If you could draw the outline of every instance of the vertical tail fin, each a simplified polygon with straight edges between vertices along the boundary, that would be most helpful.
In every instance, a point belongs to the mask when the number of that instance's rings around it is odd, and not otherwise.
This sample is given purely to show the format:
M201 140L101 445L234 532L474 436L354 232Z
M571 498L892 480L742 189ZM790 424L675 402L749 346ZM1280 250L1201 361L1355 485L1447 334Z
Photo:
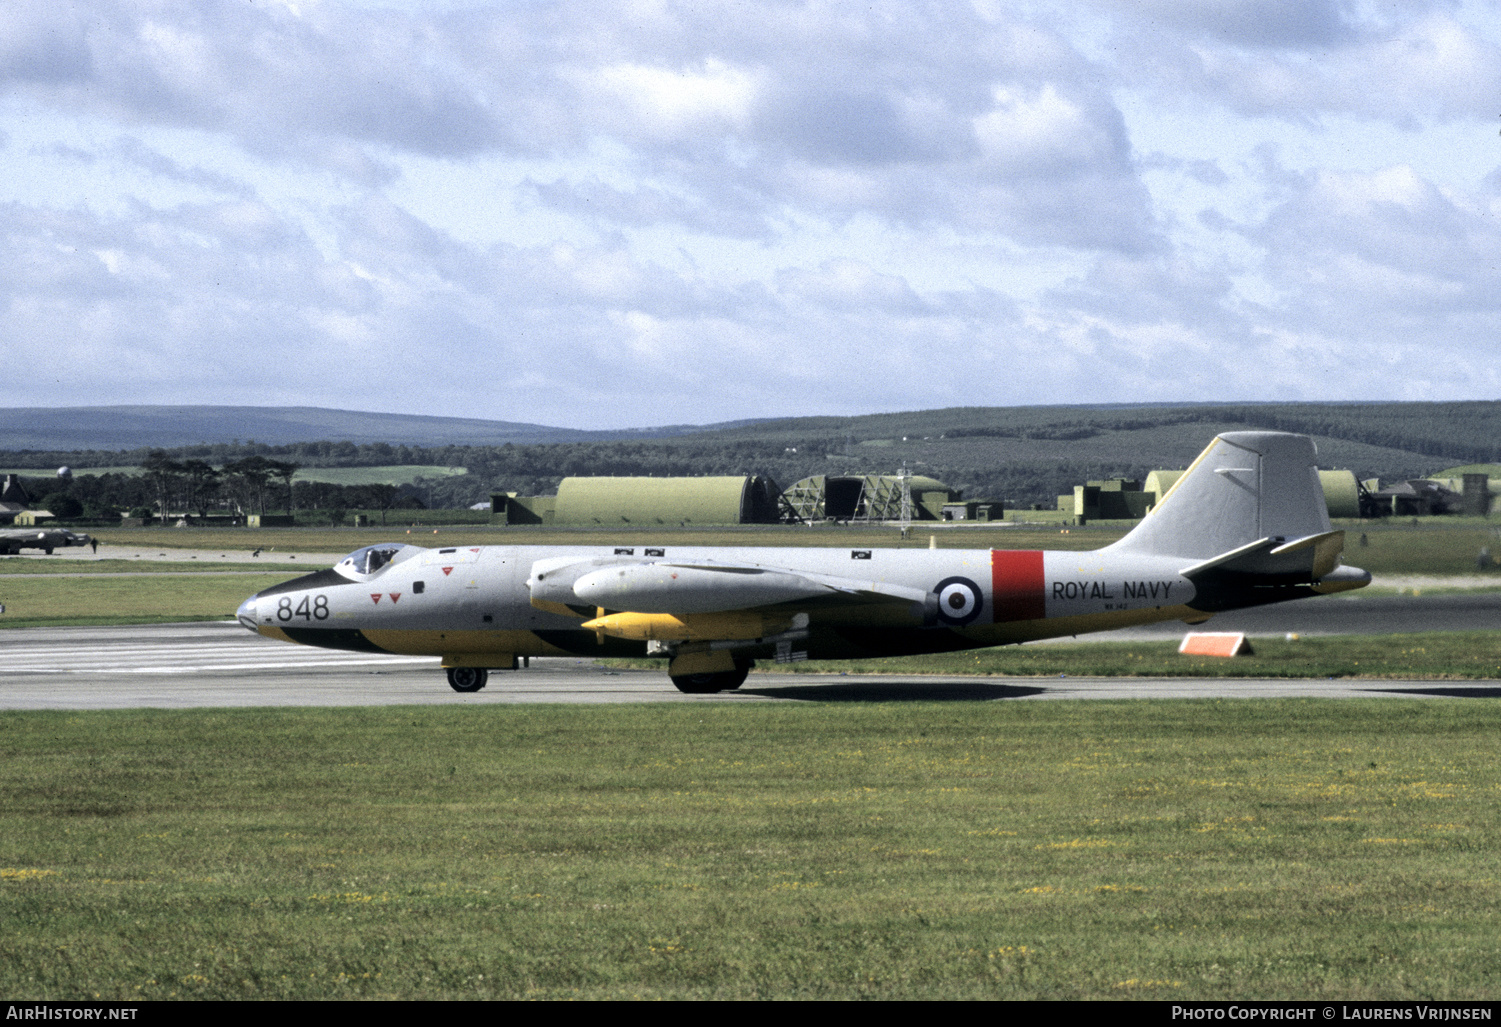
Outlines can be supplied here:
M1316 449L1308 436L1273 432L1229 432L1216 437L1138 527L1110 548L1117 551L1146 553L1205 561L1264 539L1293 540L1331 532L1327 506L1315 465Z

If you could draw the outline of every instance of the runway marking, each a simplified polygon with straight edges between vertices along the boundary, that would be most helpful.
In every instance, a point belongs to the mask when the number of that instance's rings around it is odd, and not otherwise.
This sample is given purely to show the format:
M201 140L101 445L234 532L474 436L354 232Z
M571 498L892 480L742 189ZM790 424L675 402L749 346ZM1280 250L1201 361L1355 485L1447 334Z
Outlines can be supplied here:
M211 664L160 666L125 666L115 665L29 668L24 670L0 669L0 675L20 676L31 675L96 674L148 674L171 675L246 670L268 670L319 667L389 666L395 664L431 663L439 657L394 657L390 660L372 659L355 659L337 663L325 660Z
M243 637L201 642L180 642L171 647L172 656L183 660L161 666L163 644L134 640L96 640L89 652L61 651L56 644L7 647L2 650L6 659L0 666L0 677L79 674L140 674L177 675L238 671L305 669L309 668L330 669L381 666L400 667L431 666L437 657L320 650L289 651L284 644L247 635Z

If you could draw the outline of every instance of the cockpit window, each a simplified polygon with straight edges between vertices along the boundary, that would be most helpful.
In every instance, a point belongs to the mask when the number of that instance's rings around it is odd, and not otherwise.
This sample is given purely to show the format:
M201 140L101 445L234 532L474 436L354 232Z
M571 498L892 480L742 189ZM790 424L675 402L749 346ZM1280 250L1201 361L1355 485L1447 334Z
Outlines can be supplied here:
M413 548L404 544L377 544L362 548L350 554L336 565L336 569L348 573L363 575L373 574L388 564L398 559L406 549Z

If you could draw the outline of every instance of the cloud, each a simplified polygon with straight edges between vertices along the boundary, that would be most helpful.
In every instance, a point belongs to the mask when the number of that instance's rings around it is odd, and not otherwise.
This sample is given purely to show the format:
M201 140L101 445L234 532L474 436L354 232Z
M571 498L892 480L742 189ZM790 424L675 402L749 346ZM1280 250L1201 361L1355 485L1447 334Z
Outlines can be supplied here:
M1350 115L1412 128L1425 119L1467 119L1488 108L1501 83L1501 53L1496 39L1462 18L1457 6L1437 0L1378 8L1323 0L1239 0L1210 4L1179 0L1155 0L1143 6L1100 5L1112 28L1112 45L1121 75L1170 105L1219 107L1245 115L1269 115L1310 124L1330 114Z
M527 182L537 200L553 208L607 229L614 227L644 227L669 224L691 231L733 238L767 237L772 231L763 199L727 183L714 184L709 195L687 195L644 182L628 190L614 187L596 178L573 182L561 179L545 183Z
M735 5L653 5L597 11L591 19L566 19L567 5L527 5L509 10L504 24L476 9L430 14L326 3L302 8L214 0L189 7L121 2L101 5L87 24L50 5L28 5L25 34L74 55L68 74L46 84L26 78L22 61L0 83L60 109L91 110L100 117L228 134L249 153L319 168L367 188L387 187L399 176L392 153L461 160L484 152L585 160L594 139L614 139L658 178L658 186L614 192L583 184L541 190L545 201L576 212L591 202L596 222L679 224L740 235L755 234L790 200L820 217L845 218L856 208L905 224L957 223L1066 245L1141 248L1151 232L1144 194L1132 188L1128 146L1107 93L1079 79L1085 61L1056 34L1013 20L989 23L961 10L920 15L899 4L881 5L873 18L822 5L771 7L764 21L747 20ZM1043 181L1058 177L1083 185L1106 209L1079 208L1080 188Z
M1241 237L1256 247L1250 263L1225 262L1216 269L1164 254L1103 257L1086 276L1045 295L1036 315L1062 343L1088 350L1129 395L1160 398L1227 398L1233 396L1300 399L1440 398L1494 396L1501 382L1492 354L1501 319L1501 290L1494 273L1501 264L1501 234L1486 203L1448 195L1408 166L1396 165L1368 173L1277 174L1284 196L1263 218L1244 224L1212 219L1211 229ZM1247 276L1264 284L1249 297L1238 282ZM1177 397L1163 396L1164 385L1180 389Z
M299 136L335 136L436 154L470 154L497 144L501 133L464 68L443 60L443 34L424 31L420 22L388 12L319 5L304 16L287 7L213 0L191 5L108 3L92 4L87 20L61 4L20 1L5 19L12 28L1 37L0 86L26 91L46 102L138 122L228 132L251 151L279 151Z
M1288 167L1286 125L1337 135L1345 118L1421 135L1434 122L1472 118L1501 88L1497 28L1469 8L1435 1L1385 9L1334 0L1148 0L1131 6L832 4L641 1L581 9L569 3L426 7L107 0L84 8L22 0L0 26L0 91L18 116L0 141L18 172L0 195L8 231L0 243L0 341L22 361L81 371L9 386L11 400L87 402L90 388L116 401L299 402L599 425L642 423L641 396L667 421L977 403L1382 396L1392 388L1449 395L1493 394L1497 376L1481 356L1496 334L1497 184L1441 179L1422 159L1375 154L1353 134L1349 166L1310 157ZM1118 95L1156 113L1185 109L1232 141L1220 152L1161 116L1145 154L1141 114L1122 115Z
M90 50L85 37L87 25L78 11L44 0L19 0L6 6L5 17L0 19L0 78L16 82L52 84L85 79L92 70Z
M1190 36L1214 39L1234 46L1254 48L1329 48L1352 41L1359 33L1348 5L1337 0L1218 0L1209 4L1196 0L1146 0L1136 5L1135 16L1155 24L1166 24Z
M707 57L699 70L678 70L635 64L617 64L595 69L584 88L594 88L624 108L622 112L649 136L673 139L692 134L733 131L744 127L759 89L756 73Z
M1277 207L1264 222L1248 234L1268 252L1267 269L1274 282L1298 300L1287 312L1287 324L1300 321L1333 333L1348 333L1352 318L1362 337L1411 340L1442 349L1488 350L1501 324L1501 289L1494 270L1501 265L1501 233L1488 206L1449 197L1409 167L1398 165L1370 173L1322 173L1308 176L1302 189Z

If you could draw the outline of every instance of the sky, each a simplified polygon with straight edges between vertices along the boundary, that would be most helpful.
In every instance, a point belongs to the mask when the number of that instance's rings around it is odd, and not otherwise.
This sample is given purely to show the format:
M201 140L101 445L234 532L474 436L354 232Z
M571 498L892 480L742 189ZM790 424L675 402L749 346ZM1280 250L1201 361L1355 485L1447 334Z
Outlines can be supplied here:
M1496 2L1313 0L1060 0L1056 2L337 2L333 0L7 0L0 23L0 406L167 404L302 406L486 418L593 429L966 406L1183 401L1447 400L1501 398L1501 13Z

